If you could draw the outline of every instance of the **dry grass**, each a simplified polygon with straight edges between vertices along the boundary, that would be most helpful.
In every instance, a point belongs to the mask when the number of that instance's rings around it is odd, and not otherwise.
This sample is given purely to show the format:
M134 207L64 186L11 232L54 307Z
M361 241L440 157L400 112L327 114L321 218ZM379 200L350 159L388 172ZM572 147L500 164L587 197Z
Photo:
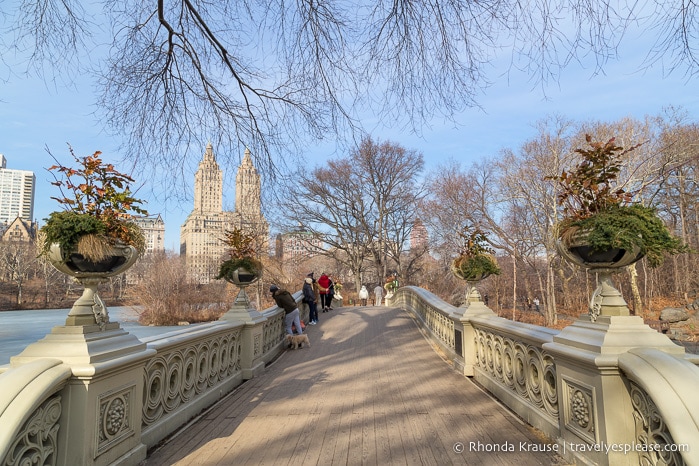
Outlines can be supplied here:
M95 234L88 234L80 237L76 246L77 252L83 256L87 260L94 262L99 262L104 260L111 256L112 252L112 246L106 242L104 238Z
M159 309L150 308L143 311L139 314L139 322L141 325L160 326L175 326L183 322L192 323L208 322L217 320L228 310L226 305L222 304L215 304L204 307L183 303L178 306Z
M561 329L573 323L583 312L574 315L570 315L566 313L559 312L557 316L557 323L553 325L546 325L544 316L541 314L534 311L526 311L516 310L514 321L540 326L558 329ZM497 314L501 317L512 320L512 309L502 309Z

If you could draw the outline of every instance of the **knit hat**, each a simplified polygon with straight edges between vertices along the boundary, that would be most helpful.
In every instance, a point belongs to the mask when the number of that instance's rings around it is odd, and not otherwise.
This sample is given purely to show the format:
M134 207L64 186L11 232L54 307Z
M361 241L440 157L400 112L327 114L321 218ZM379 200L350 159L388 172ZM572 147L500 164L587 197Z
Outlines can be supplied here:
M269 289L270 292L274 292L276 291L280 289L275 285L271 285Z
M305 278L305 282L309 284L312 284L312 279L310 277L306 277L308 278Z
M314 274L314 272L309 272L311 273L308 273L306 277L313 278Z

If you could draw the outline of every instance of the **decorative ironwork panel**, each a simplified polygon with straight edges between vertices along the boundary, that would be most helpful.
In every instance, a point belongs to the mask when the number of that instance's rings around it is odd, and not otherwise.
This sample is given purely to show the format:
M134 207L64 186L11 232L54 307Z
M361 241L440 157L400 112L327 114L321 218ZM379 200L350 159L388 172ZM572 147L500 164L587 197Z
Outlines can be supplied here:
M144 370L144 380L143 427L150 425L182 405L189 402L214 385L232 376L240 371L240 363L241 345L240 341L241 329L212 335L210 339L200 340L165 351L160 352L147 363Z
M592 387L584 386L580 384L564 378L564 384L563 391L565 398L566 407L564 415L564 427L577 435L577 436L591 444L596 443L595 409L594 392Z
M487 373L504 387L531 403L553 419L557 421L559 412L556 382L556 371L553 357L537 347L484 329L475 328L476 358L476 365Z
M253 356L256 357L260 356L262 353L262 335L260 334L255 334L253 338Z
M263 324L263 335L264 339L263 350L263 354L266 354L270 351L285 338L284 321L284 312L280 312L272 317L267 317L268 320Z
M40 405L24 424L12 444L7 455L2 463L3 466L26 465L39 465L52 466L57 463L58 444L57 439L62 408L60 395L54 395Z
M429 307L423 310L422 307L417 306L413 309L420 309L419 314L433 335L437 337L441 341L448 347L455 351L454 334L454 322L449 316L439 311L435 308Z

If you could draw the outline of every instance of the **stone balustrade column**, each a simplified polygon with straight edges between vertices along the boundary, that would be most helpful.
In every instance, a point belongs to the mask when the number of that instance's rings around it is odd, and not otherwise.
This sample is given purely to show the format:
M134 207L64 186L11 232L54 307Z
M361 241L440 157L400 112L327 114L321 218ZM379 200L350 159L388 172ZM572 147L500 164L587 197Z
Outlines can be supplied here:
M265 365L263 347L264 349L264 323L268 320L265 316L256 310L248 307L247 302L240 302L237 299L235 304L219 319L231 322L241 322L244 324L241 335L241 349L240 354L241 364L241 368L243 379L248 380L264 372Z
M482 300L480 295L475 286L471 286L466 302L454 312L455 330L458 328L461 332L461 342L463 354L463 374L470 377L475 375L474 369L477 363L476 338L476 332L470 320L471 317L480 316L494 316L495 314Z
M683 355L684 349L672 343L670 339L645 325L642 318L637 316L607 315L603 313L593 321L589 315L585 315L553 337L553 342L544 344L543 348L555 358L559 407L560 451L569 459L573 458L587 465L591 460L596 464L604 466L639 465L638 453L614 450L615 446L632 446L636 441L633 411L629 390L618 368L619 355L633 348L653 348L672 354Z

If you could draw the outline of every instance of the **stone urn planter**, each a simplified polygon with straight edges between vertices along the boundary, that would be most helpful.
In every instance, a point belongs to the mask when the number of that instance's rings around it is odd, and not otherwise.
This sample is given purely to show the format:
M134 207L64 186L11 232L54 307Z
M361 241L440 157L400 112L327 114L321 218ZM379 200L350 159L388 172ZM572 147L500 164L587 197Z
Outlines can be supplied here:
M244 267L239 267L222 276L223 279L239 287L243 288L248 286L258 281L259 277L259 274L251 271Z
M588 238L589 232L582 230L577 230L574 233L567 235L565 240L558 238L556 242L556 246L557 250L562 257L568 261L581 267L594 270L596 273L608 268L611 274L623 267L630 265L644 257L639 247L636 244L629 248L608 248L604 250L595 250L589 243Z
M642 144L638 144L627 149L616 145L614 137L605 142L595 141L589 133L585 138L590 147L574 150L580 157L580 162L569 171L563 171L560 175L545 177L556 182L558 190L557 202L563 209L564 218L558 223L556 248L565 260L600 274L600 285L592 295L589 312L591 320L595 321L599 315L628 316L630 312L619 292L612 285L610 275L646 256L649 267L654 267L662 263L665 254L676 254L687 250L680 240L672 235L654 208L633 201L633 195L625 191L617 179L624 165L624 157Z
M629 250L618 248L611 248L607 250L599 251L595 250L585 242L586 234L578 234L574 240L565 242L559 238L556 242L556 248L563 259L599 275L599 284L597 288L592 294L588 309L588 313L592 322L596 321L599 315L618 316L630 316L630 311L627 304L618 290L614 285L611 277L615 273L622 271L624 267L628 266L641 259L643 255L637 246Z
M231 258L224 261L221 265L216 279L222 279L237 286L240 290L233 304L232 308L236 309L249 308L250 304L245 288L257 282L261 276L262 264L256 259L249 257L240 257L238 258Z
M107 309L97 290L99 284L106 282L109 278L123 273L135 263L139 256L137 249L131 245L117 244L112 246L110 254L106 259L96 262L85 259L82 255L72 251L63 251L59 243L53 243L49 249L48 260L57 270L73 277L76 281L85 287L82 296L75 302L68 315L66 326L98 325L102 331L109 322L109 317Z
M482 280L494 274L498 274L499 270L497 263L492 255L487 253L479 253L474 255L461 255L454 259L451 264L451 272L458 278L467 282L467 287L464 301L461 307L469 307L471 303L482 302L482 298L477 288L478 283Z

